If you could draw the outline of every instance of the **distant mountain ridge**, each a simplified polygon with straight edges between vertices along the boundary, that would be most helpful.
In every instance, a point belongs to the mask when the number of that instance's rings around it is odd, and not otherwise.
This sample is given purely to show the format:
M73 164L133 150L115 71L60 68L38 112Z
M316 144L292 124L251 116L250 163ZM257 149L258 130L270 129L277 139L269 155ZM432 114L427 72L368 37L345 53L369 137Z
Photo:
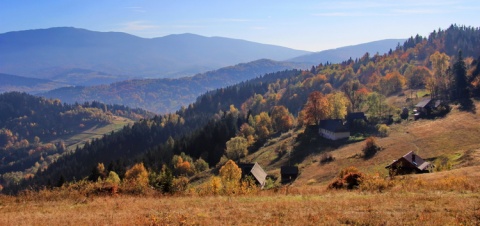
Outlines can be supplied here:
M43 92L56 88L60 86L66 85L46 79L32 78L14 75L0 73L0 93L12 91L17 91L34 93Z
M51 79L53 75L76 68L94 71L100 71L106 74L121 75L123 79L145 77L159 78L188 76L198 73L244 62L248 62L264 58L275 60L284 60L308 53L305 51L235 39L216 37L207 37L191 34L170 35L163 37L147 39L120 32L98 32L68 27L53 28L11 32L0 34L0 72L31 77Z
M390 49L395 50L395 47L400 44L401 45L407 39L385 39L361 44L348 46L307 54L290 59L287 61L309 63L316 64L329 62L332 63L339 63L346 60L350 58L354 59L363 56L367 51L371 56L378 52L380 54L387 53Z
M139 79L129 80L113 83L109 85L64 87L47 92L40 95L50 98L58 98L67 103L82 103L86 101L100 101L109 104L118 104L141 108L158 113L176 112L181 106L186 106L195 101L198 96L208 91L229 86L270 73L274 72L299 68L307 68L310 66L297 63L273 61L265 59L261 59L253 62L239 64L204 73L198 74L194 76L175 79L164 78L162 79Z

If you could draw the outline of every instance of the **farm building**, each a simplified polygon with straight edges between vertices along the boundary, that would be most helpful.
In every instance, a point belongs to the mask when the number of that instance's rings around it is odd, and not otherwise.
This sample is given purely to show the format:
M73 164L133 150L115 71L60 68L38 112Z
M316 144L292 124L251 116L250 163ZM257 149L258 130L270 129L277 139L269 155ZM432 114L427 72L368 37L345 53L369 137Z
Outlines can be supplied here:
M429 98L423 98L419 103L415 105L415 118L417 118L431 114L433 110L437 109L442 103L440 100L436 100Z
M344 125L342 120L340 119L330 119L326 120L322 120L320 121L319 130L319 135L327 139L334 140L338 140L342 139L349 138L350 134L350 132L346 125Z
M242 171L242 178L249 175L252 176L261 187L262 188L264 187L266 180L267 174L263 169L258 163L250 164L252 163L242 163L238 165L239 167Z
M430 171L433 166L432 164L424 160L419 156L412 151L410 151L402 157L396 160L395 160L390 164L385 167L390 170L389 171L390 175L401 175L415 173L426 173L430 172Z
M297 166L283 166L282 165L280 175L281 173L281 183L288 183L292 182L298 177L299 171L299 170Z

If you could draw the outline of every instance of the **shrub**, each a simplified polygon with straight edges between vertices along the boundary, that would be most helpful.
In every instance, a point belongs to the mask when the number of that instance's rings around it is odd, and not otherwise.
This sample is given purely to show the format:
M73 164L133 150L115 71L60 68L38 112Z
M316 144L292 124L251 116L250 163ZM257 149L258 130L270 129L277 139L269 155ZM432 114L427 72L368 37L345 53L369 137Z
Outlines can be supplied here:
M363 153L364 158L368 158L372 157L381 149L376 143L376 139L373 137L368 137L365 141L365 145L362 151Z
M331 155L333 154L327 153L323 153L320 158L320 163L323 164L334 161L336 159Z
M121 181L118 175L118 174L113 171L110 171L108 175L108 176L105 181L108 183L110 183L114 185L119 185Z
M378 124L377 127L378 132L380 136L385 137L387 137L388 136L390 132L390 128L385 124Z
M366 175L363 179L359 187L361 191L375 191L382 192L387 189L393 187L396 183L392 180L387 178L381 177L378 173L374 175Z
M189 182L188 178L182 176L182 177L177 178L173 179L172 184L172 192L175 193L182 193L186 191L188 187Z
M329 189L340 189L344 188L349 189L354 189L358 188L365 176L356 168L351 166L346 168L342 169L338 175L328 186Z

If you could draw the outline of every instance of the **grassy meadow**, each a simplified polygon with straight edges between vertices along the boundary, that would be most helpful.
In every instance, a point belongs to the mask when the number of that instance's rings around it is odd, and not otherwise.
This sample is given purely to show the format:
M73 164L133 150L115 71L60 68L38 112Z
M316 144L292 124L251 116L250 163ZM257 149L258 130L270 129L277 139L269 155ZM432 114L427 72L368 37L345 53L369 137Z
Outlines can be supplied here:
M436 178L403 177L395 179L394 186L382 192L367 188L352 191L340 190L328 190L323 186L287 187L258 192L254 194L234 196L201 196L190 194L171 196L164 196L154 193L142 195L111 195L85 197L79 194L54 191L35 193L27 193L14 197L4 196L0 197L0 225L343 225L480 225L480 188L475 182L479 177L455 177L443 175Z

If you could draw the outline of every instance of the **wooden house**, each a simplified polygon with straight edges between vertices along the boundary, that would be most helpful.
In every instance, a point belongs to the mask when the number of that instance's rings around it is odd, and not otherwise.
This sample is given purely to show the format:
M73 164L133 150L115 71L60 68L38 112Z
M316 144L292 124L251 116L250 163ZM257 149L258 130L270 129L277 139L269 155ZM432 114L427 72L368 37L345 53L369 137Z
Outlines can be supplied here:
M297 166L282 166L281 169L280 173L281 175L281 183L290 183L294 181L298 176L299 172L299 170Z
M242 178L244 178L246 176L252 176L261 187L262 188L264 187L266 180L267 174L263 169L258 163L250 164L252 163L242 163L238 165L239 167L242 171Z
M327 139L334 140L338 140L342 139L349 138L350 134L350 132L348 128L343 122L341 119L330 119L326 120L322 120L320 121L319 130L319 135Z
M415 105L415 118L418 118L423 116L430 115L432 111L438 108L442 103L440 100L436 100L429 98L423 98L419 103Z
M431 163L426 161L412 151L410 151L402 157L396 160L395 160L390 164L385 167L390 170L389 171L390 175L400 175L416 173L428 173L434 167Z

